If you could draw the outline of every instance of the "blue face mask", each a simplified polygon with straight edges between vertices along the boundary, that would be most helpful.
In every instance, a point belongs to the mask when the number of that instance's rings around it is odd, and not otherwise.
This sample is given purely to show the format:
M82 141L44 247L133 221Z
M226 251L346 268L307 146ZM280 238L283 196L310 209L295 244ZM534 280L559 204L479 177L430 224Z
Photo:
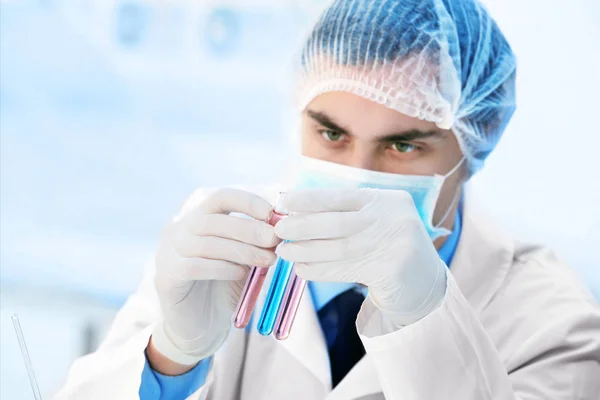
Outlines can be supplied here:
M462 165L464 158L449 172L445 175L422 176L387 173L362 169L302 156L299 173L295 181L294 187L298 189L311 188L372 188L394 190L402 190L408 192L412 197L419 215L432 239L433 240L451 233L448 229L441 227L453 206L458 196L455 199L437 225L433 225L433 217L437 201L445 179L454 173Z

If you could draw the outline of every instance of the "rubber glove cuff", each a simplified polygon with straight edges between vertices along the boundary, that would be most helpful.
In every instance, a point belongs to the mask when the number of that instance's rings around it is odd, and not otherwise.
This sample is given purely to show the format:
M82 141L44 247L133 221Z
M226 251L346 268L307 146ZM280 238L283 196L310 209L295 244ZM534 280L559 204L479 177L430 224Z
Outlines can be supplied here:
M180 338L172 332L164 322L160 321L156 326L152 335L152 343L158 352L172 361L179 364L189 366L194 365L206 358L211 357L221 345L226 337L227 331L216 340L211 341L208 345L201 344L207 341L201 337L190 340Z
M440 267L436 269L436 275L431 286L418 288L414 287L404 287L399 296L394 302L395 306L394 309L389 309L382 305L388 303L379 299L377 295L377 290L369 290L369 296L372 302L380 311L386 322L387 330L398 330L405 326L415 323L440 307L444 300L447 286L447 267L441 259L440 261ZM415 299L420 299L418 300L415 304Z

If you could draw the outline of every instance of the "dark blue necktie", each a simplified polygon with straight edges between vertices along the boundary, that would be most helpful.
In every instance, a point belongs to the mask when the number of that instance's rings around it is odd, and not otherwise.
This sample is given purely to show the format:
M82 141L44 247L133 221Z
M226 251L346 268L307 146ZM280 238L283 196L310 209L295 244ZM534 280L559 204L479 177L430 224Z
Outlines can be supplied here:
M319 318L324 331L326 332L326 339L329 351L329 355L332 379L332 387L336 386L353 367L365 354L364 348L356 330L355 322L362 303L365 297L353 289L350 289L337 296L324 306L318 313Z

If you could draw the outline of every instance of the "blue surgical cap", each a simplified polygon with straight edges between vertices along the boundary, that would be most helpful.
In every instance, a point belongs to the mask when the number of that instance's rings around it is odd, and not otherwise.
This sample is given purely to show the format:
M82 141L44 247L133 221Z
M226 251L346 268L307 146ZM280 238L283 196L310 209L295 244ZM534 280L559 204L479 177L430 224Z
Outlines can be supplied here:
M451 129L455 135L472 173L479 169L500 138L515 109L515 86L516 60L507 41L484 7L477 0L335 0L324 12L314 27L302 50L297 94L300 108L304 107L317 96L326 92L343 91L358 95L407 115L432 122L442 129Z

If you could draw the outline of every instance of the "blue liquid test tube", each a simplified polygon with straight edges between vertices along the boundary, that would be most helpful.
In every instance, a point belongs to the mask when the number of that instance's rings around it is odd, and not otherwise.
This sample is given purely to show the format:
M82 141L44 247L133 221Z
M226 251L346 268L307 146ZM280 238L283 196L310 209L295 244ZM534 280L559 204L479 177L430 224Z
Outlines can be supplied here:
M257 327L260 334L265 336L269 335L273 332L279 310L282 305L284 295L293 270L294 263L285 260L280 257L278 257L273 278L271 282Z

